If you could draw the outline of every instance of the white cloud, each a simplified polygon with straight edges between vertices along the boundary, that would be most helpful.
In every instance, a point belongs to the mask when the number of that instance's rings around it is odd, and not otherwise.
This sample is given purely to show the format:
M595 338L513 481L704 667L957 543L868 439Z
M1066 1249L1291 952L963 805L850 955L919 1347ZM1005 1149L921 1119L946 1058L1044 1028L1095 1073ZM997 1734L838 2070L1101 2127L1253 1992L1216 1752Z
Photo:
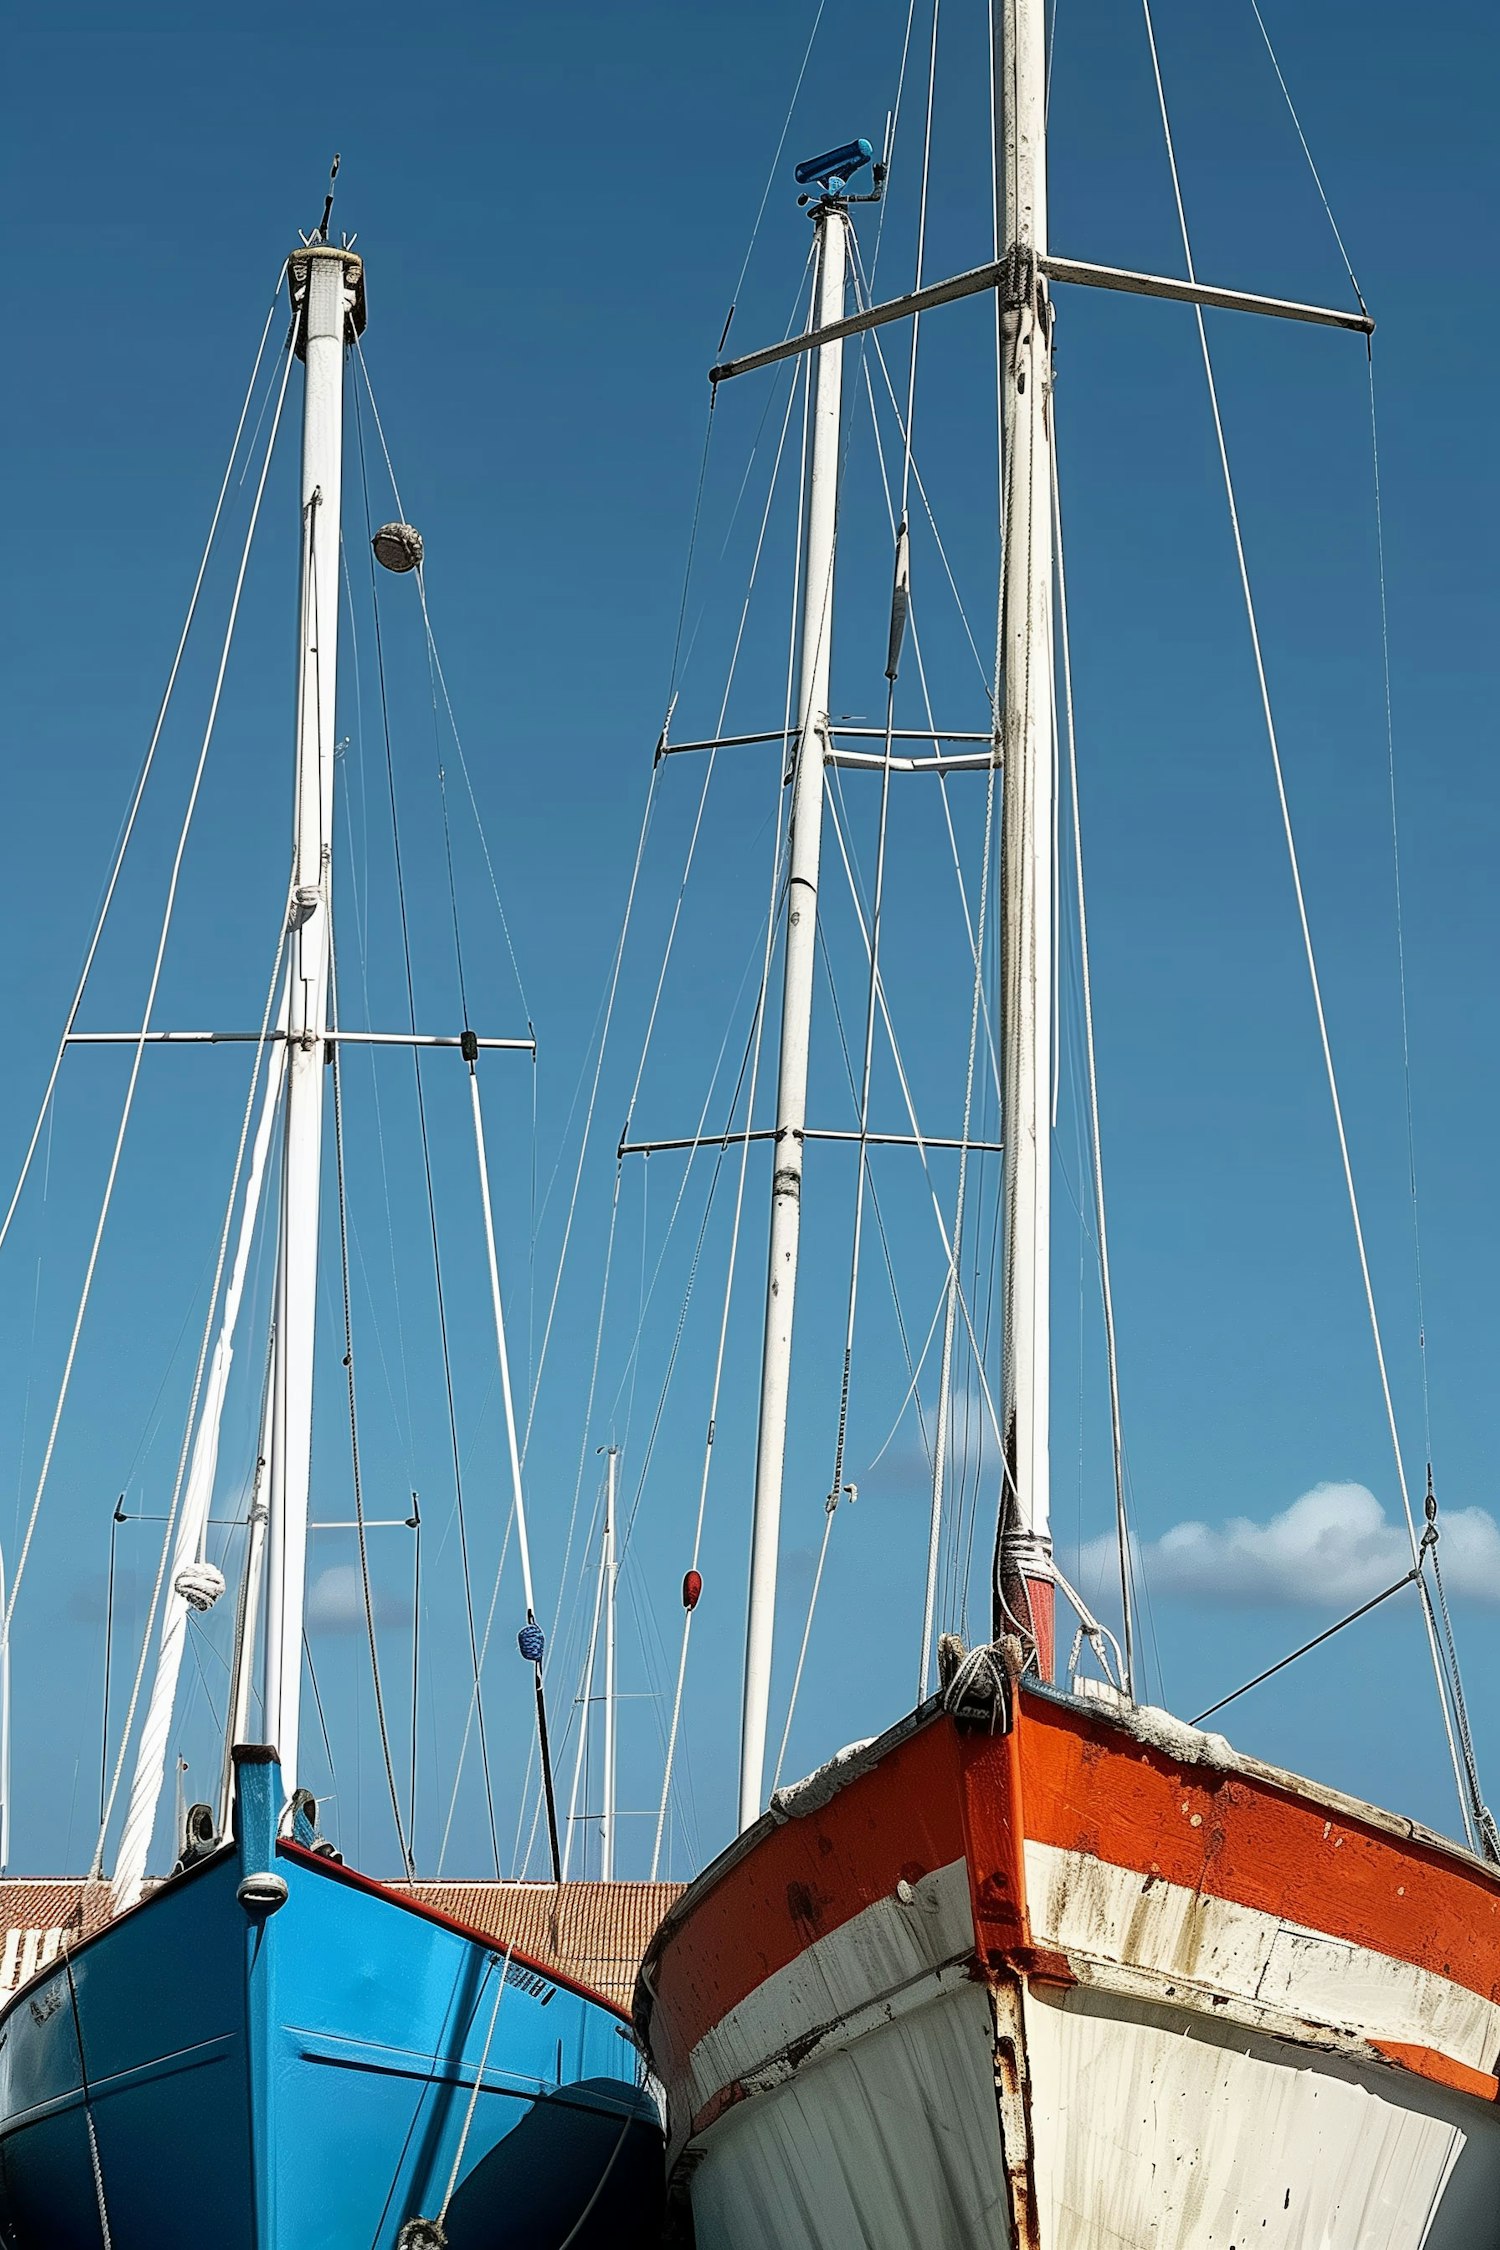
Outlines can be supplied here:
M1183 1521L1139 1549L1147 1586L1155 1593L1244 1606L1287 1604L1327 1610L1357 1606L1391 1584L1410 1564L1410 1547L1404 1521L1390 1517L1378 1499L1362 1483L1321 1483L1264 1523L1238 1516L1217 1527L1195 1520ZM1500 1608L1500 1526L1485 1509L1470 1507L1440 1514L1440 1558L1447 1591ZM1103 1583L1116 1567L1113 1539L1088 1542L1079 1558L1086 1588Z
M308 1590L305 1615L308 1628L331 1633L346 1633L363 1629L365 1619L364 1596L360 1569L355 1563L330 1566L323 1571ZM391 1622L396 1606L378 1587L371 1592L376 1624Z

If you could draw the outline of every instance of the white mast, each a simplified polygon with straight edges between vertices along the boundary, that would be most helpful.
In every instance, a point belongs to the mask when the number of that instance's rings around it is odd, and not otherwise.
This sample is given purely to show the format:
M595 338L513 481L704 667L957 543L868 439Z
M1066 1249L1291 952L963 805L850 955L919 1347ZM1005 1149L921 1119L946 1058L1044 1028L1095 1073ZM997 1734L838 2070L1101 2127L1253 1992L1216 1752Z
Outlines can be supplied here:
M302 533L294 835L294 896L290 950L287 1082L272 1385L268 1591L264 1689L265 1736L279 1751L287 1791L296 1785L312 1414L325 1049L330 958L330 877L339 593L343 367L346 338L363 327L363 278L360 258L319 238L294 252L289 262L294 303L300 307L298 350L305 359L301 493Z
M603 1565L605 1656L603 1780L601 1826L601 1880L613 1880L616 1815L616 1598L618 1573L616 1511L618 1447L611 1445L607 1449L607 1475Z
M1003 673L1002 974L1004 1185L1005 1190L1003 1423L1006 1467L995 1562L995 1633L1026 1627L1044 1678L1053 1671L1053 1588L1049 1523L1049 1334L1053 769L1050 304L1035 259L1046 252L1046 64L1042 0L1005 0L997 73L1002 251L1012 266L1001 292L1005 542L1001 596L1001 649Z
M810 446L787 918L767 1294L759 1409L741 1743L740 1826L749 1826L761 1811L769 1699L793 1322L797 1279L810 1026L816 959L817 898L824 801L841 406L842 341L831 342L817 349ZM818 253L813 329L839 320L844 312L848 218L839 197L827 194L814 209Z

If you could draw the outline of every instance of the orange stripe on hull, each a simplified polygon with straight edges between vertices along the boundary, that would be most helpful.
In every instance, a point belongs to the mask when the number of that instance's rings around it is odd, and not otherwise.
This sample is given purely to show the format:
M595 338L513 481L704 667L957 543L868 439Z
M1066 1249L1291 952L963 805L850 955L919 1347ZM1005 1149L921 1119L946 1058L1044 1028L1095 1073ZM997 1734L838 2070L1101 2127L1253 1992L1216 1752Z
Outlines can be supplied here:
M651 1966L653 2046L658 2068L680 2069L700 2037L767 1978L799 1957L808 1946L893 1891L899 1879L912 1883L963 1856L965 1846L957 1735L951 1724L930 1725L896 1743L873 1771L849 1783L821 1809L759 1834L749 1849L694 1898Z
M1439 1975L1500 2003L1500 1888L1439 1849L1337 1816L1315 1800L1245 1772L1187 1765L1085 1709L1024 1695L1017 1734L1027 1837L1252 1908ZM969 1793L985 1799L1014 1786L999 1742L968 1736L964 1756Z
M1434 1843L1387 1833L1334 1810L1287 1779L1193 1764L1139 1737L1111 1713L1023 1689L1010 1733L963 1732L941 1714L898 1735L867 1769L837 1783L821 1806L743 1839L683 1897L646 1960L652 2059L669 2080L684 2070L699 2040L768 1979L896 1887L964 1857L968 1867L978 1973L1018 1969L1042 1982L1074 1982L1069 1961L1033 1931L1026 1898L1025 1842L1042 1843L1234 1903L1424 1970L1500 2005L1500 1882Z

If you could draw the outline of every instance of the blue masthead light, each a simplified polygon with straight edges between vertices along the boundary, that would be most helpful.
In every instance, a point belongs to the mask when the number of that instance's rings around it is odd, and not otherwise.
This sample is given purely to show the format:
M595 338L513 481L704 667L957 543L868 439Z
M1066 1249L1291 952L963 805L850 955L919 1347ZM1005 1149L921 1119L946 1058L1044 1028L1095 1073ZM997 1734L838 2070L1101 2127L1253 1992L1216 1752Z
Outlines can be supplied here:
M872 143L860 137L796 166L794 177L799 187L816 183L836 194L851 175L871 160L873 153Z

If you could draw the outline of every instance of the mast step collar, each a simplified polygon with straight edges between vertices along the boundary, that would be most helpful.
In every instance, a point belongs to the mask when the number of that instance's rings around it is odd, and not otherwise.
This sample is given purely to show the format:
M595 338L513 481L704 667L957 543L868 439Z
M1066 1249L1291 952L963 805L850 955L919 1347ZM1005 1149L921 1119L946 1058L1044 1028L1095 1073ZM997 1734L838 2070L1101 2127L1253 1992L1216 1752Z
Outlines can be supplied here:
M312 260L337 258L342 261L346 295L345 343L350 345L365 331L367 312L363 262L360 256L343 247L315 242L298 246L289 256L287 266L293 308L299 310L305 299ZM306 359L306 342L303 322L297 320L295 328L295 350L297 358Z

